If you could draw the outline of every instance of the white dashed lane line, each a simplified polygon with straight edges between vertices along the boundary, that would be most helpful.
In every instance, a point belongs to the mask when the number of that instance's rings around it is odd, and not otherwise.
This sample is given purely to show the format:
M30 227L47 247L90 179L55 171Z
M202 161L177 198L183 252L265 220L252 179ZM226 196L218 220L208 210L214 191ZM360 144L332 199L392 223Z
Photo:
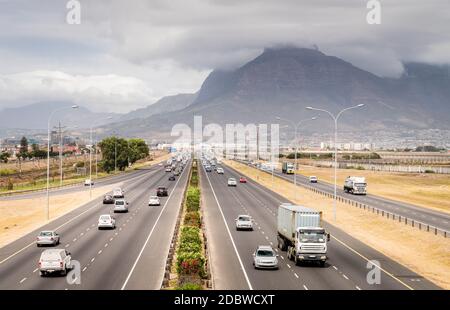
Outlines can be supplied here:
M362 289L358 286L356 286L357 291L358 290L360 290Z
M308 287L305 285L303 285L303 288L306 290L308 290Z
M38 268L37 268L33 270L33 274L34 273L39 270L38 269Z
M95 258L94 256L91 260L91 262L94 262Z
M350 280L349 279L344 273L343 276L346 280Z
M87 267L84 267L82 270L82 272L86 271L87 269Z
M27 280L26 276L25 279L24 277L21 281L20 279L20 284L24 283L23 282Z
M294 272L294 276L298 279L299 277L296 272L295 274Z

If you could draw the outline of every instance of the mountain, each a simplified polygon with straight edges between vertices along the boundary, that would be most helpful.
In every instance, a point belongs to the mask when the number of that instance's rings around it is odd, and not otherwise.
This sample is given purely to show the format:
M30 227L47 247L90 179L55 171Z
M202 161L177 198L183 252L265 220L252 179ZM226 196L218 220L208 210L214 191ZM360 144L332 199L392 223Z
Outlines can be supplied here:
M74 104L67 102L40 102L20 107L12 108L6 108L0 111L0 128L19 129L47 129L48 116L55 110L61 108L68 108L57 112L56 112L52 118L52 125L56 125L59 120L65 126L71 126L75 125L81 128L88 128L93 125L96 126L105 124L109 122L113 122L119 120L119 114L109 113L95 113L81 106L74 110L69 108Z
M449 129L450 106L448 103L450 83L448 67L413 63L405 63L405 74L397 79L380 77L354 66L350 63L334 56L329 56L315 49L297 48L282 48L280 49L267 49L259 56L236 70L228 71L215 70L205 80L194 101L184 109L172 112L155 114L138 120L116 123L104 128L107 132L114 128L130 135L138 135L150 137L159 136L168 136L173 125L179 123L192 124L194 115L203 115L203 124L212 123L224 124L231 123L277 123L276 116L296 121L318 115L318 120L308 126L307 131L322 132L331 130L333 125L329 116L325 114L306 110L306 106L312 106L336 113L346 107L363 103L365 107L342 114L339 124L341 130L360 131L393 130L431 128Z
M179 95L167 96L162 98L156 102L144 108L138 109L130 112L120 117L121 122L122 121L149 117L153 115L167 112L171 112L184 109L188 106L193 103L197 96L197 94L177 94Z

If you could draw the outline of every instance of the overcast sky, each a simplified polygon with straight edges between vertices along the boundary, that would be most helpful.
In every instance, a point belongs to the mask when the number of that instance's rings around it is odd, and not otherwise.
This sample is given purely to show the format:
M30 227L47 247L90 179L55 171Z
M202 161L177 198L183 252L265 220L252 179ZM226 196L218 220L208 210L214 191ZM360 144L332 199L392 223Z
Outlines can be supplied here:
M66 0L0 0L0 108L18 106L40 101L53 100L72 101L96 111L124 112L148 105L163 96L197 91L207 74L214 68L234 68L257 56L264 48L285 44L310 47L315 44L326 54L338 56L378 75L396 77L402 73L402 61L421 61L431 63L450 63L450 0L382 0L381 25L368 25L366 21L366 0L266 0L135 0L129 1L109 0L81 0L81 25L66 24Z

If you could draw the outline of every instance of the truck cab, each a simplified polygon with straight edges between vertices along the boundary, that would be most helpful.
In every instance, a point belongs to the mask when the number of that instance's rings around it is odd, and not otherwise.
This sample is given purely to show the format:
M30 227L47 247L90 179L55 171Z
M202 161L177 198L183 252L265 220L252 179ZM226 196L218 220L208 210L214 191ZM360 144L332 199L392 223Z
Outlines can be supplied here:
M287 162L283 162L282 165L282 173L289 174L294 174L294 164L292 163Z
M324 228L318 227L300 227L296 229L295 237L295 241L294 246L289 248L287 254L288 258L293 260L297 264L304 262L317 262L323 267L325 264L327 257L327 243L330 239L330 235L326 233Z

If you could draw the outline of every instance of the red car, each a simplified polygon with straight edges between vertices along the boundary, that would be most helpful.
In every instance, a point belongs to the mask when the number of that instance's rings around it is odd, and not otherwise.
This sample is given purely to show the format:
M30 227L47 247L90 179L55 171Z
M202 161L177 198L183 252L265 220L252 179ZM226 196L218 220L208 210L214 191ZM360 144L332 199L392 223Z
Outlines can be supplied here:
M247 183L247 181L245 177L240 177L239 182L242 183Z

